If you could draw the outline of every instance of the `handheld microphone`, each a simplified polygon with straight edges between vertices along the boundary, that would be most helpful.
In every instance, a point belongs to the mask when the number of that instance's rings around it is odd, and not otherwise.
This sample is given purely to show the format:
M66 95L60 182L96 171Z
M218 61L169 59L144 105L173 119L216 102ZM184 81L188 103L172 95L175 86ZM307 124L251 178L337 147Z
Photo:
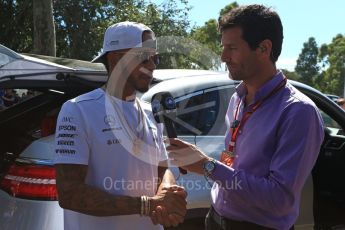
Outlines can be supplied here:
M176 116L176 105L173 96L168 92L161 92L154 94L151 100L152 111L155 119L157 123L162 123L166 126L164 130L168 137L171 138L175 138L177 137L176 130L174 125L173 120ZM179 170L181 174L185 174L188 172L187 171L179 167Z

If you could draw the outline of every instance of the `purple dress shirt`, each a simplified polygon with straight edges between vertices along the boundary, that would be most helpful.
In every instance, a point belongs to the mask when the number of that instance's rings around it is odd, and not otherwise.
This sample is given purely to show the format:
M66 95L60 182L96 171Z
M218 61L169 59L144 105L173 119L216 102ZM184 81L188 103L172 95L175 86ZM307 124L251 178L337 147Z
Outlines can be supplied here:
M264 226L281 230L289 229L295 222L299 214L299 207L302 188L316 161L324 137L323 122L316 106L310 99L295 88L288 82L284 87L262 103L241 129L238 135L235 150L236 156L233 166L229 167L217 161L215 170L209 177L215 181L211 193L212 205L219 214L229 219L252 222ZM234 120L235 110L240 101L240 106L238 118L241 119L244 113L250 106L244 107L244 101L246 93L246 89L243 82L236 88L236 92L231 98L226 116L226 122L229 131L230 125ZM262 86L255 95L253 103L265 97L284 79L284 75L279 71L273 78ZM225 141L225 149L228 148L231 132L227 131Z

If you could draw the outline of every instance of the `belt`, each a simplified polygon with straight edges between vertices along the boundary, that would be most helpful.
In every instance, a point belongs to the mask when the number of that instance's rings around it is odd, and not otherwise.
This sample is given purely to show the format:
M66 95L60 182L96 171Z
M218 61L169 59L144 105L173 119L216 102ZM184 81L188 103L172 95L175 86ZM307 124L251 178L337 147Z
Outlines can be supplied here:
M244 221L239 221L233 220L223 217L216 212L212 206L209 213L209 214L212 219L223 229L226 230L226 229L241 230L274 230L274 229L262 226L252 223Z
M226 229L227 224L226 223L227 219L221 216L215 211L213 207L211 207L209 213L210 216L221 228Z

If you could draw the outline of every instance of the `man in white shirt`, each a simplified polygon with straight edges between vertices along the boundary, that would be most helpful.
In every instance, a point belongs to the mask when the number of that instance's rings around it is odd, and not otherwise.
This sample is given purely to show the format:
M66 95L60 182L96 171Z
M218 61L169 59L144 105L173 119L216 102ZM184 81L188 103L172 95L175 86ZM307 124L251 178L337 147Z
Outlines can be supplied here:
M106 86L77 97L66 102L61 109L56 130L56 152L57 156L55 162L59 203L64 209L64 221L65 229L81 230L96 229L162 229L161 224L165 226L175 226L182 222L186 212L186 193L183 188L176 185L173 175L163 164L168 159L163 142L162 127L156 123L153 117L150 105L135 98L136 91L143 92L147 91L152 80L152 73L158 63L158 57L156 51L156 39L151 29L143 24L131 22L122 22L110 26L105 33L102 53L92 61L104 63L109 73L109 78Z

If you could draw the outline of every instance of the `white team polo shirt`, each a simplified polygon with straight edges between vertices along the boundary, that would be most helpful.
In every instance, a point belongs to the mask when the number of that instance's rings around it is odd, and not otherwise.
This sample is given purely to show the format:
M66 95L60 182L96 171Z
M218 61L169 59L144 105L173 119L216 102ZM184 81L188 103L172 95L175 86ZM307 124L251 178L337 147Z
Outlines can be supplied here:
M128 137L114 107L116 102L130 126L136 128L138 124L138 109L135 102L124 102L108 95L101 89L97 89L68 101L63 105L58 118L55 137L56 143L56 164L79 164L88 165L88 171L85 182L90 185L112 194L138 197L143 195L154 196L157 189L158 172L157 163L168 159L163 141L162 126L156 123L152 114L151 107L148 103L139 102L144 112L144 118L147 124L142 131L145 135L141 144L140 153L136 154L131 153L132 147L132 142ZM100 229L104 230L125 229L164 229L160 226L153 225L150 218L137 215L128 215L105 217L98 217L84 214L64 209L64 220L65 230L89 230Z

